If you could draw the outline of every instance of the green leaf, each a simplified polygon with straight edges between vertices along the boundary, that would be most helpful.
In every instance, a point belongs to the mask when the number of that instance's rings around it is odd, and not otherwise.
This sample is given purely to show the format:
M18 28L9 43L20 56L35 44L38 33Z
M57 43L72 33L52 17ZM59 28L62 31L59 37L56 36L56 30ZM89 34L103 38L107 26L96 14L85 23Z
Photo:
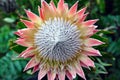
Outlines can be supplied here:
M16 29L22 29L27 27L21 22L18 22L16 27L18 28Z
M8 18L4 18L4 21L8 23L12 23L15 22L15 19L13 18L6 17Z
M108 38L100 36L101 35L95 34L91 37L97 39L108 44Z
M53 1L55 5L56 7L57 5L59 0L53 0Z
M17 53L20 53L26 49L27 48L19 45L14 45L16 46L12 46L11 49Z
M101 30L97 32L97 34L101 34L101 33L105 35L106 34L113 34L113 32L111 31L105 30Z
M103 0L96 0L99 7L99 11L102 13L106 12L105 11L105 1Z

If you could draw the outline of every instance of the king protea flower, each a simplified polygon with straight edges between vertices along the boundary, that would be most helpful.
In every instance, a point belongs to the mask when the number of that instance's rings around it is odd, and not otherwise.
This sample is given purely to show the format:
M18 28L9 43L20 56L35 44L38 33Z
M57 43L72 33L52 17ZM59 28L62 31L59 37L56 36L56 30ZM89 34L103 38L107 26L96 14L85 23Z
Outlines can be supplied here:
M39 15L39 16L31 12L32 11L25 10L29 20L25 20L21 19L21 21L25 24L27 28L19 30L14 33L21 37L16 41L16 43L26 47L28 48L20 54L19 57L27 58L31 58L31 59L26 66L24 70L24 71L33 68L33 73L39 70L38 76L38 80L41 80L47 73L48 79L49 80L53 80L56 78L60 80L65 80L65 75L71 80L75 78L77 73L81 78L82 78L86 80L82 67L86 67L87 68L91 67L95 67L94 62L88 57L91 56L101 56L100 52L92 47L93 46L97 46L102 44L104 43L96 39L90 38L91 36L97 32L96 27L98 27L94 25L98 20L99 19L84 21L88 13L85 13L86 9L86 7L78 11L77 10L78 2L77 2L69 9L67 4L63 2L65 1L64 0L60 0L57 7L55 6L53 1L51 1L49 5L44 1L41 2L41 7L38 7Z

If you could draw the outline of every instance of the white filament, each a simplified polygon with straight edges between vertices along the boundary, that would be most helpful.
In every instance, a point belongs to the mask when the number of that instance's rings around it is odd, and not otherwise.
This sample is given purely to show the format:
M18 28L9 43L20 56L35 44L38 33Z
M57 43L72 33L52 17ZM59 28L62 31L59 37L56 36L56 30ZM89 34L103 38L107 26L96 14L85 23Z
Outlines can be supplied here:
M35 43L37 46L37 48L41 55L42 56L45 58L50 58L48 59L59 61L63 61L63 62L67 60L72 58L80 48L81 43L80 38L80 32L74 24L72 24L68 21L64 20L61 18L53 18L55 19L50 19L43 24L41 26L37 33L36 32L35 39Z

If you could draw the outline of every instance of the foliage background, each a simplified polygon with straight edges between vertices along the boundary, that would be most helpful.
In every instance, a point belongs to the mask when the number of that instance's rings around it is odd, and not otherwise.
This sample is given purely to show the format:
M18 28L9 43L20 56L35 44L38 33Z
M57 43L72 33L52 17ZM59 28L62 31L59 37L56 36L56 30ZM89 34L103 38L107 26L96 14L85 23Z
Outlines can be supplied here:
M91 57L95 62L96 68L91 68L91 70L85 69L84 67L86 78L87 76L87 80L120 80L120 35L120 6L120 0L78 0L79 1L79 5L78 9L80 9L86 6L88 7L87 10L88 13L89 11L89 17L88 15L87 20L90 19L94 19L98 18L99 20L96 25L98 25L100 30L97 34L93 35L92 37L96 38L104 42L105 42L105 44L95 48L100 50L103 56L95 58L96 57ZM32 75L31 72L31 70L26 71L28 72L23 72L23 70L28 60L28 59L25 60L21 58L22 59L18 59L16 56L26 48L21 46L20 46L14 43L15 39L16 41L17 36L14 35L14 32L17 30L25 27L23 23L21 23L19 19L24 16L25 19L26 17L26 15L24 9L28 9L38 14L37 9L38 5L40 5L40 0L0 0L0 80L37 80L37 71L36 73ZM65 0L68 4L71 7L77 0ZM76 80L80 80L81 78L77 76L75 79ZM52 0L56 3L54 4L57 4L58 0ZM50 2L50 0L45 0L48 2ZM45 76L45 78L43 80L47 78Z

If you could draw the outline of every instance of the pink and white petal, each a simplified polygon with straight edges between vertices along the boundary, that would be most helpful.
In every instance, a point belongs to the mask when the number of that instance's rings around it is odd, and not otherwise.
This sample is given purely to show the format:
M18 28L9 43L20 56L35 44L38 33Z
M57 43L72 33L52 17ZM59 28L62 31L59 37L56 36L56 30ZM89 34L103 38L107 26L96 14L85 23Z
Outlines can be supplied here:
M50 71L49 71L47 75L48 79L49 80L54 80L56 76L56 72Z
M77 14L79 18L83 17L84 14L86 10L86 7L77 12Z
M99 30L98 31L97 29L93 31L94 34L98 32ZM104 44L104 43L103 42L103 44Z
M96 49L90 47L86 47L85 49L84 47L84 52L83 53L89 56L102 56L99 51L100 50L96 50Z
M41 9L38 5L39 16L40 16L42 20L44 20L44 16L42 8Z
M21 38L20 38L14 42L16 42L16 43L22 46L29 47L32 45L28 43L26 43L26 40Z
M58 76L59 80L65 80L65 71L62 71L58 73Z
M68 15L74 15L76 13L78 5L78 0L70 9L68 13Z
M43 12L44 16L44 19L47 19L53 16L54 14L52 11L52 9L49 4L48 5L46 1L43 1L42 4L42 8L41 8Z
M17 35L20 36L21 36L21 34L20 30L17 31L13 33Z
M64 0L59 0L57 10L61 12L64 10Z
M82 26L81 31L82 36L89 38L89 37L93 35L95 30L96 30L95 27L90 26L92 27L86 27Z
M86 68L89 69L90 69L89 66L88 66L85 64L81 62L80 63L81 66Z
M56 14L57 10L56 7L53 1L52 2L51 0L50 5L54 13L55 12Z
M33 22L39 24L41 24L41 18L35 14L30 11L26 10L25 11L29 19Z
M31 58L35 56L35 54L33 53L28 53L23 56L25 58Z
M84 44L87 46L97 46L102 44L104 43L96 39L91 38L87 38L89 39L86 39Z
M34 49L33 47L28 47L26 50L21 53L18 57L24 57L25 54L31 53Z
M83 14L83 16L80 16L77 22L78 23L82 23L86 18L89 13L85 13L87 14Z
M98 32L100 30L95 29L99 26L92 25L94 26L89 26L88 28L90 29L85 33L90 33L90 32L92 33L87 36L90 37L94 34Z
M27 28L35 28L34 25L34 23L30 21L24 20L21 19L21 22L23 22Z
M76 71L74 67L69 67L68 71L72 76L72 78L75 78L76 76Z
M28 39L32 39L34 36L35 31L36 33L36 29L34 28L27 28L17 31L20 33L20 37L23 38L24 38L29 41L31 41Z
M46 0L39 0L41 1L41 3Z
M68 4L66 2L64 5L65 10L68 11Z
M25 71L39 64L38 60L37 62L34 56L27 64L25 68L24 67L24 71Z
M24 33L23 35L22 30L24 30L23 31L28 29L23 29L21 30L19 30L16 32L14 33L17 35L21 37L22 38L24 38Z
M33 36L33 32L34 34L36 30L35 28L25 28L20 30L19 30L16 32L14 33L17 35L21 37L22 38L26 38L24 37L28 36L30 37L31 33Z
M39 73L38 74L38 80L40 80L47 74L47 70L43 69L40 69Z
M67 76L69 80L73 80L73 78L70 72L67 70L66 72L66 76Z
M77 64L76 65L75 69L77 74L82 78L85 80L86 80L85 75L80 64L79 63Z
M80 62L81 62L85 65L89 67L90 66L91 67L95 67L94 63L89 57L85 55L81 55Z
M43 1L42 4L42 8L45 12L45 10L50 10L50 8L49 3L48 5L46 1Z
M95 24L98 20L99 19L93 19L95 20L90 20L83 22L83 26L84 24L87 28L88 27Z
M28 28L26 28L19 31L24 35L27 35L32 34L31 31L36 29Z
M39 65L40 64L36 65L33 69L32 73L34 73L39 70Z

